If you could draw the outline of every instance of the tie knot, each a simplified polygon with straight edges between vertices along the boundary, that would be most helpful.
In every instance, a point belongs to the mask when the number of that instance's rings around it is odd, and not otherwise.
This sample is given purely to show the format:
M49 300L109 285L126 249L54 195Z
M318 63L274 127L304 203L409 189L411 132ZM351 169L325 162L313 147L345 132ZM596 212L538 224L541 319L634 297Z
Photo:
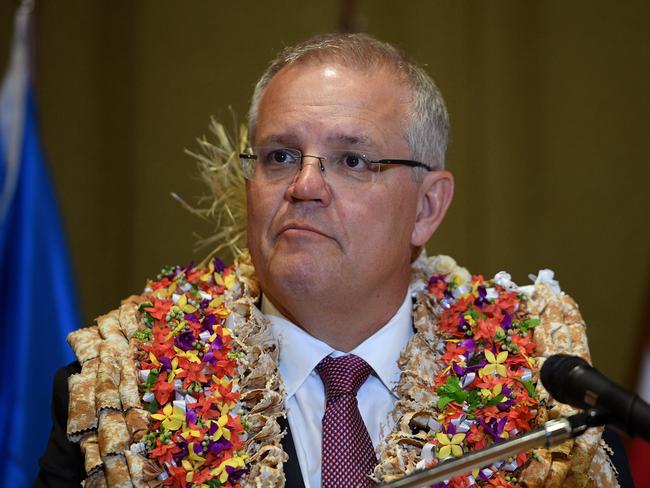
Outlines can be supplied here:
M361 386L366 380L373 369L361 358L352 354L335 358L329 356L325 358L316 366L315 370L319 374L324 385L327 399L340 395L349 394L355 396Z

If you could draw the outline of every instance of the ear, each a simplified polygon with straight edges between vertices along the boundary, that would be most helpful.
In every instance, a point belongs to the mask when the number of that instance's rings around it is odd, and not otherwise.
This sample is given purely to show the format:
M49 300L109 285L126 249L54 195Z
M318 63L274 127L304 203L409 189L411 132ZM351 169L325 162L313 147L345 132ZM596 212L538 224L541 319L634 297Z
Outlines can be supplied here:
M415 247L419 247L425 245L442 221L452 200L454 189L454 182L453 175L447 171L433 171L425 174L418 190L418 205L415 223L411 238L411 244Z

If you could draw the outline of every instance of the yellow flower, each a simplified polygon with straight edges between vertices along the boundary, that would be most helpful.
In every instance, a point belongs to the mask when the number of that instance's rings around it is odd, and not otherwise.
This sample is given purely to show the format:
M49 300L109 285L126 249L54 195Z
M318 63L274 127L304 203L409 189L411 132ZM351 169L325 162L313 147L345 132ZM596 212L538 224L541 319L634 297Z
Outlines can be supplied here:
M484 398L489 399L498 397L501 393L502 389L502 384L498 383L492 390L486 389L485 388L481 389L481 394Z
M504 351L500 352L496 357L490 350L485 350L485 356L488 364L479 371L479 375L481 378L487 375L495 374L495 373L506 378L507 374L506 368L504 364L508 356L508 352Z
M207 272L200 276L200 280L205 282L209 282L212 274L214 271L214 265L213 261L210 261Z
M179 297L179 298L176 304L176 307L180 308L183 312L187 313L191 313L196 312L197 308L191 305L192 304L187 303L187 298L185 294L184 294Z
M228 460L223 461L219 466L211 471L210 475L214 477L217 476L219 477L219 482L223 484L228 480L228 472L226 471L226 467L229 466L236 469L245 467L245 462L246 456L242 455L240 456L235 456Z
M222 295L217 295L210 303L208 308L215 309L222 305L224 301L224 299Z
M171 362L171 369L168 375L167 381L172 382L177 374L182 372L184 371L183 369L178 367L178 358L174 357Z
M179 429L182 425L185 420L185 413L181 408L177 407L167 404L163 409L163 414L155 413L157 414L152 414L152 418L158 420L162 420L162 427L166 429L171 431L175 431Z
M215 280L217 284L217 285L225 287L227 289L231 289L233 286L235 282L235 274L231 272L223 278L220 274L215 274Z
M205 458L202 457L195 453L194 446L195 442L191 442L190 444L189 442L188 448L189 458L193 461L195 461L195 469L205 463Z
M461 444L465 437L465 433L460 433L454 434L452 438L448 435L438 432L436 438L442 447L441 448L438 454L438 459L443 459L449 457L449 456L458 457L462 456L462 449Z
M479 294L478 293L479 282L477 281L475 282L474 282L471 289L471 293L474 297L478 298Z
M226 426L229 420L229 416L226 414L222 414L217 421L218 425L218 429L214 434L214 440L218 440L223 436L226 440L230 440L231 436L231 432Z
M201 362L201 360L198 356L198 351L194 350L192 350L184 351L179 348L175 346L174 347L174 351L176 352L176 356L179 357L184 357L188 359L190 362L198 363L197 364Z
M216 308L216 313L219 317L224 318L228 317L231 312L223 303Z
M153 352L149 352L149 357L152 363L158 367L160 367L161 364L157 359Z

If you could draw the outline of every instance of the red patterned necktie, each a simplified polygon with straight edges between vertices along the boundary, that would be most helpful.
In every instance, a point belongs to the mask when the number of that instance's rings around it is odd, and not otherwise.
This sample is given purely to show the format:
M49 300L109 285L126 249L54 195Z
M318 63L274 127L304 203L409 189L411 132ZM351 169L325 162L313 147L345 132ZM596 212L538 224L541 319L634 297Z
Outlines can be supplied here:
M325 387L326 399L326 406L322 422L322 488L365 487L374 485L369 477L376 463L376 458L370 437L359 411L356 394L373 369L360 357L353 355L339 357L326 357L315 368L322 380Z

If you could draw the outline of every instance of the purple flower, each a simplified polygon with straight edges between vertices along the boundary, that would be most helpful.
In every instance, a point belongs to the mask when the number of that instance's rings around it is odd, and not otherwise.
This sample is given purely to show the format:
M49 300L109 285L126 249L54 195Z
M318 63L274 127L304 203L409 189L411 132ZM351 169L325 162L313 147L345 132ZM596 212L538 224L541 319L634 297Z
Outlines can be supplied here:
M193 343L196 342L192 331L186 331L175 337L174 341L176 346L185 351L193 349Z
M476 306L481 307L489 302L486 299L487 292L486 291L485 287L480 286L477 288L478 296L474 302Z
M502 329L507 330L512 328L512 317L508 312L504 312L504 316L502 320L500 325Z
M194 409L190 408L186 408L186 423L189 425L194 425L196 424L198 420L198 416L194 410Z
M176 440L176 445L181 449L178 453L174 454L173 455L173 459L177 462L175 463L180 464L182 460L183 459L187 456L189 452L188 449L188 444L186 440L185 440L181 437L177 442Z
M467 321L465 320L464 315L461 314L458 319L458 323L457 330L462 332L467 325Z
M460 343L461 346L465 348L469 351L473 351L475 350L477 345L475 340L471 339L473 338L468 338Z
M432 275L429 280L429 284L433 284L437 283L437 282L442 280L442 277L438 275Z
M209 349L203 357L203 361L210 364L214 364L216 360L215 355L215 351L219 351L224 347L223 342L220 336L217 336L211 344Z
M171 364L171 360L168 358L164 356L159 357L159 361L163 367L164 366L167 370L171 370L172 369Z
M230 449L232 447L232 443L222 437L216 441L210 441L208 445L208 451L216 455L217 455L223 451Z
M190 322L199 324L199 319L196 313L186 313L184 316L185 321L186 321Z
M248 469L244 468L240 469L236 469L236 468L230 466L226 466L226 471L229 475L229 481L232 483L236 483L244 474L248 472Z
M483 480L484 481L488 481L492 476L494 474L492 470L488 468L484 468L479 471L479 478Z
M464 375L466 370L467 369L460 366L460 365L455 362L452 362L452 367L454 371L459 377Z
M218 258L214 258L213 261L213 265L216 272L220 273L224 271L226 267L224 263Z
M203 329L212 332L212 327L216 324L218 323L218 319L215 315L211 314L205 316L202 322Z
M501 436L508 418L504 417L498 421L495 419L491 419L488 423L479 417L478 421L483 428L486 433L496 442L503 440Z

